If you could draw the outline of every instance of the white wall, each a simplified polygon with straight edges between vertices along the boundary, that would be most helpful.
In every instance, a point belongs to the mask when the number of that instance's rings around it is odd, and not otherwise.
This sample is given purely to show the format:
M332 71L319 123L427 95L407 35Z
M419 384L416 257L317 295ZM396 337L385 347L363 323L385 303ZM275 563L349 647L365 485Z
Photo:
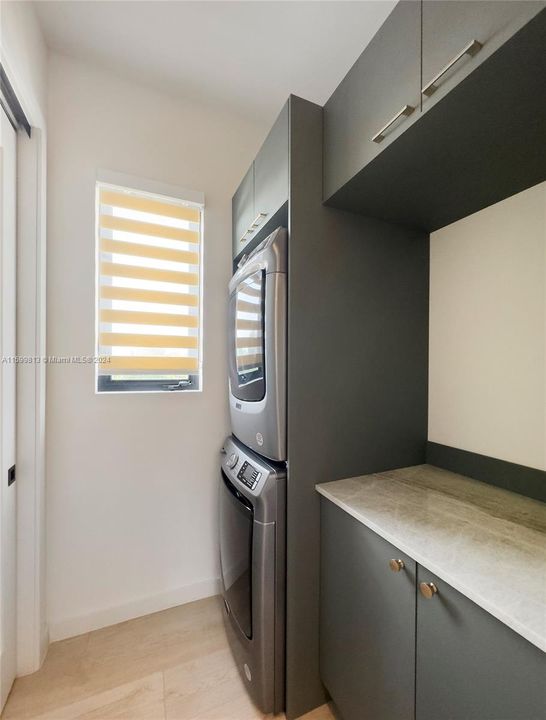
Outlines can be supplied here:
M18 355L39 356L45 353L46 169L46 109L47 51L31 2L2 2L0 6L0 56L5 70L32 128L31 139L21 132L18 136L18 148L17 313L17 351ZM48 643L45 576L46 555L45 528L45 371L42 365L26 365L17 367L17 672L20 676L37 670L45 654Z
M546 469L546 182L431 234L429 440L462 449L541 469Z
M93 367L80 365L48 367L48 578L51 638L67 636L208 594L217 591L217 520L218 452L229 427L226 397L226 295L231 263L231 196L266 131L243 120L191 105L60 55L50 56L49 95L48 355L94 354L94 186L97 167L202 191L206 196L204 254L204 389L202 393L95 395Z

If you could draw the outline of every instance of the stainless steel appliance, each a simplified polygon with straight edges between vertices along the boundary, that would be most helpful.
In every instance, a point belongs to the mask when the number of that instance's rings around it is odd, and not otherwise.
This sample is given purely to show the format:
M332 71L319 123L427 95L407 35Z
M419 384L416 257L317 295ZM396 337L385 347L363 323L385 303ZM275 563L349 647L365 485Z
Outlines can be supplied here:
M246 445L267 458L278 461L286 461L286 374L287 230L279 227L254 250L234 274L229 286L229 391L232 433Z
M243 680L254 702L265 713L282 711L284 707L284 665L285 639L284 616L285 594L285 511L286 475L284 466L270 463L251 451L233 437L228 437L224 444L221 463L220 550L222 589L225 611L225 623L230 644Z

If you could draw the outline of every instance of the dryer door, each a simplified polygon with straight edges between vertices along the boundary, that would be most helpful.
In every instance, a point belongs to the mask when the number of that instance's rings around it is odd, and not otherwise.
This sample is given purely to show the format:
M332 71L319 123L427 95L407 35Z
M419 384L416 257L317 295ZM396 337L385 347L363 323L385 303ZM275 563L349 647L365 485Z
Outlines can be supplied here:
M264 352L264 300L265 274L262 269L242 278L230 298L229 309L229 348L230 386L232 395L237 399L252 402L259 402L264 398L266 390L265 385Z
M254 514L252 504L239 492L222 471L222 478L220 516L220 557L224 599L241 632L248 638L252 638L252 545Z

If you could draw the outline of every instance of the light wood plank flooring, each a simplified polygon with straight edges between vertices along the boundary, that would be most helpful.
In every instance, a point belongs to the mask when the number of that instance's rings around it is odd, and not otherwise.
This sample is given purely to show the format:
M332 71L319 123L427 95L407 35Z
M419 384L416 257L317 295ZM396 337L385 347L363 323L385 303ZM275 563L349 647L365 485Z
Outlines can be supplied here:
M2 720L152 720L261 720L268 717L257 711L248 698L231 656L224 632L219 597L214 597L181 606L55 643L50 646L44 665L37 673L16 680L2 716ZM334 716L326 705L304 716L305 720L333 720Z

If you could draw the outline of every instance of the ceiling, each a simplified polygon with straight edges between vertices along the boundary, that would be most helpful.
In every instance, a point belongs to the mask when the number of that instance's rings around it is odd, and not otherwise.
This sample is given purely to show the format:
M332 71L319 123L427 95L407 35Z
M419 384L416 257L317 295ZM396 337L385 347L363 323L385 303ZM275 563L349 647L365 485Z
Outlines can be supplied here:
M320 1L218 1L152 0L60 1L40 0L34 3L48 46L62 53L101 65L120 74L190 100L207 103L227 112L243 113L259 122L270 123L291 92L323 105L395 5L395 0L367 1L324 0Z

